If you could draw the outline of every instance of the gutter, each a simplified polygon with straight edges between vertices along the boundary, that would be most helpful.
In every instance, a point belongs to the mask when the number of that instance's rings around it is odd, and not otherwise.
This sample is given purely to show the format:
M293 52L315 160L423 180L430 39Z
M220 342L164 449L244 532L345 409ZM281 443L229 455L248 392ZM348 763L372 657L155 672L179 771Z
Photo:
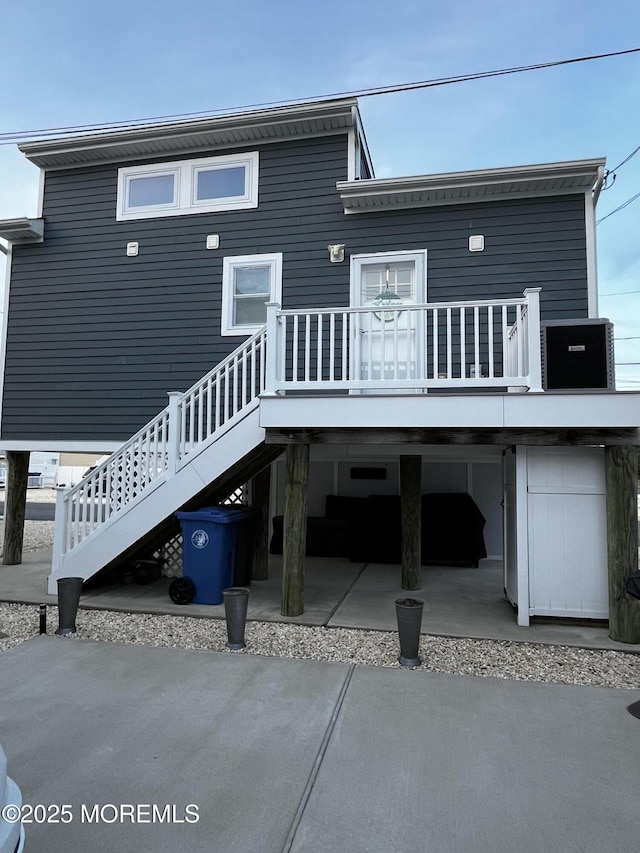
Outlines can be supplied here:
M597 174L597 178L596 183L593 190L593 201L594 209L597 204L605 179L604 165L603 167L602 165L598 167Z

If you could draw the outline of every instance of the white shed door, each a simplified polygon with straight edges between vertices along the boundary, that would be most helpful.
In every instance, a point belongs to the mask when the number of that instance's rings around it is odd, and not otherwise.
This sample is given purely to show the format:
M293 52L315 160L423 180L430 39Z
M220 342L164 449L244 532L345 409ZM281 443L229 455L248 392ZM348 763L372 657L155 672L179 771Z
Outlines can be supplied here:
M590 618L608 618L608 588L604 451L599 448L528 448L528 530L530 614Z

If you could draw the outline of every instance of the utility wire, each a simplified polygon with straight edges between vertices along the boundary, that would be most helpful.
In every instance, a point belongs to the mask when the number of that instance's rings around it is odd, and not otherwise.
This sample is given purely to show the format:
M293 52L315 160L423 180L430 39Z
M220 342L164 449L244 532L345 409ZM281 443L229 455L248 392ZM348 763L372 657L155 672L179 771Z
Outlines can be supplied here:
M320 96L306 97L293 102L283 101L274 101L232 108L234 113L239 113L260 108L273 109L285 105L302 105L306 103L345 97L364 97L408 91L519 73L632 54L640 53L640 47L631 49L521 66L407 83L340 92ZM161 116L149 118L89 125L79 125L10 132L0 134L0 144L6 144L28 138L42 138L56 135L63 136L81 131L94 132L109 129L128 129L142 124L172 120L188 120L202 116L208 116L228 112L230 108L219 109Z
M627 295L631 294L631 295L640 293L640 290L634 290L632 291L627 291L617 292L606 294L599 294L600 297L607 297L612 296Z
M622 161L617 166L610 170L607 171L610 173L614 173L624 165L636 155L640 150L640 145L632 152Z
M614 214L621 211L627 207L640 197L640 192L635 194L635 195L628 199L619 206L609 213L603 217L596 221L596 225L598 225Z

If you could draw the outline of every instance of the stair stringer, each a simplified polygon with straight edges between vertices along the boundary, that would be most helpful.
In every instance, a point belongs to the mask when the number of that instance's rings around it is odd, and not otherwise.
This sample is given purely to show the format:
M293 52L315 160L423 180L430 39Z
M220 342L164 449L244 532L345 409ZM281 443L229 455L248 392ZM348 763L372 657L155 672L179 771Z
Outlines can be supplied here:
M255 405L245 417L201 450L193 452L172 476L166 476L153 488L116 514L69 552L60 556L58 566L53 565L48 580L48 592L56 595L58 577L80 577L87 580L131 548L147 534L204 490L250 452L264 444L265 430L259 426L259 406Z

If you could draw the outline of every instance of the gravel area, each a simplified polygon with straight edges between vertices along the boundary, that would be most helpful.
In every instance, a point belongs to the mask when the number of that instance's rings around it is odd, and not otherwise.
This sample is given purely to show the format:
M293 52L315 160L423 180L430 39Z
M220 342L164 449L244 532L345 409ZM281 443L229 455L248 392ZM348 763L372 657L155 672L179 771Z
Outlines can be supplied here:
M640 689L640 655L625 652L588 650L570 647L515 642L448 638L422 635L420 652L423 671L628 689ZM390 632L307 627L280 623L248 622L246 632L246 653L276 657L342 662L363 665L399 668L397 633ZM77 620L78 633L75 637L55 638L60 642L91 640L229 652L226 648L226 630L224 621L179 616L136 614L80 609ZM0 604L0 653L38 634L38 605ZM57 608L51 605L48 609L48 633L53 634L57 625Z
M640 655L615 651L603 651L517 642L436 637L424 634L421 640L422 671L630 689L640 689ZM311 627L280 623L248 622L246 631L247 653L267 656L352 663L363 665L399 668L397 633L391 632ZM77 621L79 633L73 638L55 638L60 642L71 642L83 639L227 652L225 621L189 617L126 613L81 609ZM0 604L0 653L38 634L38 605ZM25 522L24 551L31 551L52 546L54 522ZM29 490L29 500L55 500L55 490ZM53 634L57 625L57 608L51 605L48 609L48 633ZM3 525L0 521L0 544Z

